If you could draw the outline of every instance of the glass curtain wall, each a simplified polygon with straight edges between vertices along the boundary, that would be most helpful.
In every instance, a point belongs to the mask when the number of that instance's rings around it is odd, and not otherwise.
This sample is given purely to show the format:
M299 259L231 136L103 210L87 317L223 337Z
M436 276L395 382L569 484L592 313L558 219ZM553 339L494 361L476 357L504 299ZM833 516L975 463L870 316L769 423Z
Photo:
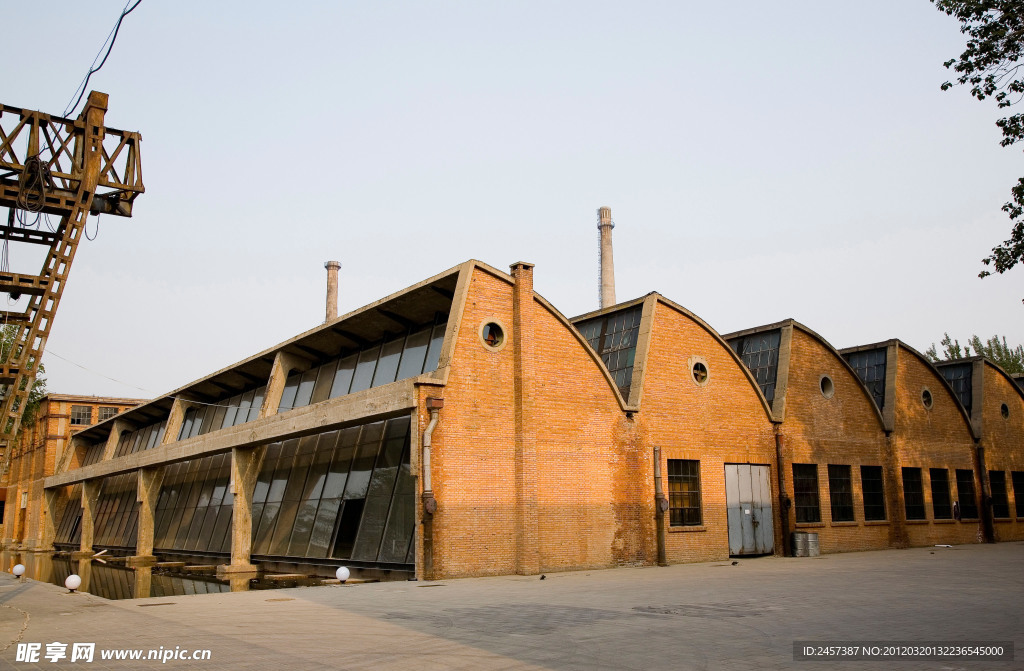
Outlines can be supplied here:
M246 391L229 398L222 399L217 402L190 408L186 411L177 440L182 440L255 420L262 406L267 386L263 385Z
M268 444L253 496L253 557L346 559L371 564L413 564L415 517L415 486L410 467L410 418L402 417ZM158 552L229 554L233 497L229 489L230 454L222 454L165 466L164 482L156 506L154 546ZM95 547L135 548L137 537L136 477L133 473L106 478L100 496L95 533ZM56 543L64 545L78 544L80 537L81 512L81 485L74 486L58 526Z
M338 358L304 372L292 374L287 380L278 409L279 413L306 406L322 401L416 376L437 369L447 323L447 315L439 315L434 323L413 329L397 336L370 344L359 350L344 353Z
M114 458L157 447L162 442L166 428L166 419L135 430L122 432L114 454Z

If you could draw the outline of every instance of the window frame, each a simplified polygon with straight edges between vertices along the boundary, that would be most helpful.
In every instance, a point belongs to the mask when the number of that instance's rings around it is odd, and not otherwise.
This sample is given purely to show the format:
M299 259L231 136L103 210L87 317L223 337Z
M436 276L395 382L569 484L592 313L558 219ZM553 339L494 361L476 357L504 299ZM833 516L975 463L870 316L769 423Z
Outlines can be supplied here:
M924 493L922 469L918 467L902 467L902 481L903 487L905 520L910 521L927 521L927 512L924 499Z
M929 468L930 485L932 497L932 505L933 519L938 520L949 520L953 519L952 501L949 480L949 473L947 468ZM940 473L942 475L937 478Z
M852 469L850 465L836 464L827 464L827 473L829 480L830 504L830 513L833 522L855 522L855 512L853 498L852 475Z
M669 504L669 515L670 527L690 527L703 525L702 503L700 477L700 461L688 459L667 459L667 465Z
M821 522L820 491L817 472L818 468L817 464L801 464L793 463L794 497L794 512L797 524L812 524ZM808 485L813 482L813 489ZM798 473L799 468L804 473ZM811 475L813 468L813 478Z
M862 505L865 522L874 521L888 521L885 497L885 478L882 466L874 465L860 465L862 493ZM870 476L874 475L875 469L877 469L877 478L871 477L865 479L866 469L872 469ZM877 490L872 486L870 491L866 483L878 482ZM879 508L881 509L881 517L875 517ZM869 513L869 505L872 512Z

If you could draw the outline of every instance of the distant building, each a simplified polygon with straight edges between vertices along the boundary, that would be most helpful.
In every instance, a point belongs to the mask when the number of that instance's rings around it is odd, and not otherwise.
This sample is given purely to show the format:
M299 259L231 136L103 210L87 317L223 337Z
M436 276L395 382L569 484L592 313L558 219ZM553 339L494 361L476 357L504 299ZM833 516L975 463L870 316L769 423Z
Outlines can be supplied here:
M71 395L50 393L41 400L33 421L22 425L18 441L9 455L3 455L0 461L5 467L0 477L0 517L3 521L2 537L6 546L17 547L26 542L26 530L38 527L39 506L29 506L29 501L41 498L43 478L53 475L55 466L67 448L73 435L93 425L107 420L143 402L141 399L117 398ZM34 519L27 519L30 512Z

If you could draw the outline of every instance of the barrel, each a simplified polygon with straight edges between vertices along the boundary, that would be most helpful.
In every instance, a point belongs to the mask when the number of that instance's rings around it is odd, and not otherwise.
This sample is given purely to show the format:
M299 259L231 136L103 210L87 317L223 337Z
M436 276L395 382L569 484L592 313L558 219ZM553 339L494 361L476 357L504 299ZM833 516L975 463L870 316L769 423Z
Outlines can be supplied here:
M808 533L798 531L792 533L792 548L793 556L798 557L805 557L809 556L809 546Z
M820 555L819 540L818 533L814 532L807 532L807 549L808 551L806 556L812 557L816 557Z

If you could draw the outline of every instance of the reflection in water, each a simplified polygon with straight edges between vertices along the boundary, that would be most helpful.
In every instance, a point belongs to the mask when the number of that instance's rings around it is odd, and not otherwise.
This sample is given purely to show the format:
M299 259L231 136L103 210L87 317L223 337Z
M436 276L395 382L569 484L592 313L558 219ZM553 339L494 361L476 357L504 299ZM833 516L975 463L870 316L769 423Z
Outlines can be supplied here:
M79 591L110 599L121 599L174 596L304 586L322 585L323 581L314 579L278 581L238 576L223 580L211 576L177 573L153 567L126 568L123 564L100 559L73 560L66 556L43 553L31 553L1 552L0 559L2 570L9 573L15 564L22 563L26 568L25 577L62 586L69 575L76 573L83 579Z

